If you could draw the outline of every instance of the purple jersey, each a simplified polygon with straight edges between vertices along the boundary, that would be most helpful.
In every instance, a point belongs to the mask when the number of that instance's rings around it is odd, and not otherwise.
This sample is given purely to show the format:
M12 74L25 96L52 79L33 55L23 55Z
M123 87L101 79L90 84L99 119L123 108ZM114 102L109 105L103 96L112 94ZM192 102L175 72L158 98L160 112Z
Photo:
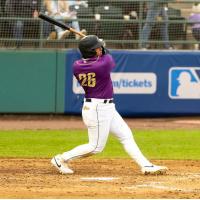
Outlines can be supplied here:
M114 61L111 55L110 54L106 54L100 57L97 57L86 59L77 60L73 65L73 73L76 78L85 91L85 97L87 98L108 99L113 98L113 87L110 75L110 73L112 69L115 65Z

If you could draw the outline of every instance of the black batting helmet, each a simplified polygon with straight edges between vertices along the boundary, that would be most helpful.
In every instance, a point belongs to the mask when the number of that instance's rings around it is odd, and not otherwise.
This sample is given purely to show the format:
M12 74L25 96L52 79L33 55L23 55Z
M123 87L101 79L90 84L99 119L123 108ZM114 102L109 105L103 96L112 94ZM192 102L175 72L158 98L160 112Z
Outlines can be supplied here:
M90 58L95 56L96 54L96 53L95 49L103 46L103 44L101 40L95 35L90 35L86 36L80 40L79 45L79 49L81 53L83 58Z

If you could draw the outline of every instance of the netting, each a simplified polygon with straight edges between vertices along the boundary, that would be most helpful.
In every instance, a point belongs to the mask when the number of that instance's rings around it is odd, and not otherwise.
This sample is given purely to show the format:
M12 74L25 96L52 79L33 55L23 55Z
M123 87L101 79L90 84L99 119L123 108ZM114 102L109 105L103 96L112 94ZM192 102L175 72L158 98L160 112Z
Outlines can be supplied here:
M153 0L90 0L86 1L72 0L0 0L0 48L71 48L76 47L80 37L71 33L65 31L38 18L38 13L41 12L46 14L69 25L76 30L86 34L94 34L105 40L108 47L118 49L194 49L198 49L200 41L200 5L199 0L183 0L178 2L175 0L161 0L157 1Z

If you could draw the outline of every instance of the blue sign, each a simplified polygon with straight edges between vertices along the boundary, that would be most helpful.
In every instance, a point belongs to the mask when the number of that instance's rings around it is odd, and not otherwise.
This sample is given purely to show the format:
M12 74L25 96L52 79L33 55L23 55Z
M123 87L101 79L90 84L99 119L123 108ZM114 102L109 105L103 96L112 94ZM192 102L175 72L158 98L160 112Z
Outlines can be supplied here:
M114 102L119 113L125 116L146 116L175 115L196 114L200 114L200 52L170 51L172 52L164 51L125 51L111 50L111 54L116 62L116 66L111 74L114 90ZM84 92L73 76L72 71L72 65L74 61L81 58L80 53L76 50L68 50L66 54L66 75L65 98L65 113L76 114L80 114L81 112L82 104L84 96Z

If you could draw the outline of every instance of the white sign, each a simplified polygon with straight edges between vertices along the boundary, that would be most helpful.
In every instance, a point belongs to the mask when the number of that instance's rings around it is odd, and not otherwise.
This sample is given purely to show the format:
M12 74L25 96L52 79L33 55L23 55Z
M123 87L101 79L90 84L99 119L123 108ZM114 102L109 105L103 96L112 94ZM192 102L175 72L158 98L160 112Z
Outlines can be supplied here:
M156 92L157 88L157 79L156 74L152 73L131 73L127 72L125 73L111 73L111 77L115 94L153 94ZM73 78L73 92L76 94L84 94L84 92L82 88L74 76Z
M156 74L152 73L112 73L111 76L113 84L115 94L152 94L156 92L157 84L157 79Z

